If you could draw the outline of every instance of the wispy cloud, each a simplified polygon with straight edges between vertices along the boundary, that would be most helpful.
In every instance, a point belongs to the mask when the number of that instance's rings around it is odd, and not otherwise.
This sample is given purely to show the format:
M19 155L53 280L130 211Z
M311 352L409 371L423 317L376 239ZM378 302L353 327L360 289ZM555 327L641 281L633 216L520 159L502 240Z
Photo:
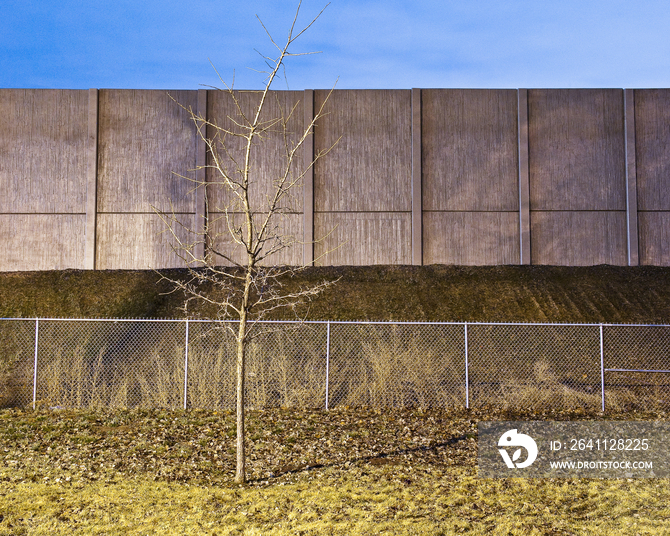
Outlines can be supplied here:
M457 87L670 87L670 8L665 0L564 0L560 2L471 0L451 2L424 0L333 0L315 27L296 44L299 51L320 50L324 53L289 62L289 81L291 89L330 87L338 76L340 88ZM283 40L297 3L262 0L244 3L225 0L194 0L187 3L175 0L99 0L91 3L78 0L5 0L0 8L0 87L44 87L85 88L90 87L197 88L199 84L216 85L218 81L209 60L229 82L234 71L237 88L258 88L263 78L246 67L263 67L255 48L269 54L273 49L255 16L256 12L279 41ZM304 0L300 23L307 23L326 3Z

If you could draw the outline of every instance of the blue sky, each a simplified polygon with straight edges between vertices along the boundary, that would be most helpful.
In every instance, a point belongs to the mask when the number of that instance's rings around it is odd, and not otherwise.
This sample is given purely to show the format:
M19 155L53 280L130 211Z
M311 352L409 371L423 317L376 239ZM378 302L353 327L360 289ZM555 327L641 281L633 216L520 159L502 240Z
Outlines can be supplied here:
M316 24L295 45L295 52L323 51L317 55L290 59L287 65L289 89L330 88L336 82L339 89L435 87L452 88L547 88L602 87L639 88L670 87L670 3L666 0L495 0L441 1L423 0L333 0ZM235 88L254 89L262 86L263 76L248 68L263 69L263 62L257 52L272 53L274 49L255 17L257 13L277 40L284 40L298 1L284 0L92 0L2 0L0 7L0 87L85 89L90 88L195 89L205 85L221 86L209 60L228 83L235 72ZM298 23L308 23L326 3L322 0L304 0ZM274 89L286 89L287 84L281 79Z

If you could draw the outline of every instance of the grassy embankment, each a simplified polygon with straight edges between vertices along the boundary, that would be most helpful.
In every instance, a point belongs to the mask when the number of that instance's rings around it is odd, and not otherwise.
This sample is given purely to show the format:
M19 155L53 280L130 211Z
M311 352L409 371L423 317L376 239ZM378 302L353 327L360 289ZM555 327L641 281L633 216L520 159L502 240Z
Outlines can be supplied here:
M336 285L313 301L309 308L301 311L308 319L337 320L455 321L613 322L670 323L670 269L655 267L559 267L537 266L459 267L449 266L399 267L377 266L373 267L318 267L309 269L294 279L285 281L288 287L305 283L342 278ZM0 273L0 317L45 317L182 318L183 295L165 294L171 287L152 271L71 271ZM165 272L171 277L184 276L183 272L174 270ZM212 313L205 308L194 313Z

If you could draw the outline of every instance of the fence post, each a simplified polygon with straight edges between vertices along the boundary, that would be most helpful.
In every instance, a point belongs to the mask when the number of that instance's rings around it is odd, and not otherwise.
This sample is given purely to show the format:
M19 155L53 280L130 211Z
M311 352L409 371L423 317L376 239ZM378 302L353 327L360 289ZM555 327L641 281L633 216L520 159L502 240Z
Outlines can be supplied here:
M604 357L603 334L603 325L601 324L599 325L600 341L600 353L601 375L601 385L602 407L602 412L605 413L605 391L604 368Z
M636 266L640 264L639 259L639 236L637 190L635 112L634 89L624 89L624 127L625 129L626 191L627 230L628 266Z
M37 409L36 408L36 400L37 378L38 354L39 323L39 318L35 318L35 335L34 358L34 363L33 386L33 410Z
M531 264L531 258L530 235L531 231L530 218L529 146L528 119L528 89L517 89L518 105L518 131L519 193L519 235L520 253L519 264L523 265L527 265Z
M423 227L422 216L423 212L422 207L422 152L421 129L421 89L413 88L411 91L411 115L412 126L411 130L412 148L412 161L411 194L412 198L411 231L411 241L412 265L423 265Z
M99 103L99 90L93 88L88 90L88 114L87 147L86 196L86 217L84 247L84 268L91 271L97 267L95 258L96 248L97 204L98 188L98 147Z
M187 393L188 371L188 358L189 336L189 322L186 318L185 325L185 350L184 373L184 388L183 409L186 410L187 408Z
M311 128L310 135L305 138L303 149L303 167L304 171L303 180L303 237L304 241L303 250L303 266L311 266L314 262L314 160L314 128ZM314 90L304 89L304 124L305 128L311 124L314 118Z
M327 322L326 355L326 374L325 397L325 408L327 412L329 408L329 365L330 343L330 322Z
M465 352L465 382L466 404L466 409L469 409L469 374L468 351L468 328L467 321L464 325L464 330Z
M196 182L193 190L195 197L195 219L196 241L194 247L194 253L197 259L204 259L205 255L205 243L209 237L207 235L208 230L207 221L207 192L206 185L207 175L206 171L207 161L207 146L205 141L196 131L195 135L196 149L196 165L195 178ZM207 118L207 105L208 89L199 89L197 92L197 112L200 117ZM196 266L202 266L202 263L197 263Z

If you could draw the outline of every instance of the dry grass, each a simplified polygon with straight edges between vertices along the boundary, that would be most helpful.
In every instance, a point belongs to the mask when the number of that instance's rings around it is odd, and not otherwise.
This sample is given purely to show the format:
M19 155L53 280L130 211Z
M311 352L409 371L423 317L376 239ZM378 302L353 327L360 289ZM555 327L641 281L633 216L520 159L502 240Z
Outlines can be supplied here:
M540 408L544 409L557 408L569 409L584 408L595 409L601 407L601 392L587 392L572 388L564 384L554 372L550 364L545 360L539 360L534 363L532 376L522 381L518 379L508 379L501 384L498 402L504 408L510 409L517 408ZM613 409L619 409L618 405Z
M177 367L175 358L180 349L168 357L157 350L153 350L140 362L117 364L105 363L106 347L101 348L96 355L91 355L84 347L78 346L68 351L58 348L46 353L49 357L40 362L38 370L37 405L44 407L82 408L171 407L179 407L183 402L183 367Z
M202 411L39 412L11 410L1 412L0 440L4 448L0 456L0 534L206 534L210 535L311 534L510 534L517 535L620 534L667 534L670 526L669 479L611 480L586 479L486 480L476 477L476 425L479 420L599 419L603 417L582 411L545 413L486 411L384 411L343 409L334 411L287 411L251 412L249 420L253 444L250 463L253 480L243 488L232 483L234 455L227 450L233 446L233 415ZM663 412L616 416L639 420L668 420Z
M70 535L85 534L302 535L349 535L396 534L446 535L456 534L533 535L561 534L658 535L667 534L670 512L667 481L598 481L594 480L493 482L478 480L472 469L433 470L425 467L387 467L331 469L300 478L290 484L240 490L162 482L139 478L104 484L94 483L84 485L20 484L0 498L0 506L7 513L0 525L0 534Z
M331 356L331 405L364 406L383 408L434 407L446 408L465 405L465 371L462 329L458 326L394 325L339 325L331 329L341 331L337 338L331 336L332 345Z
M184 403L184 349L177 333L164 327L149 340L152 325L143 323L138 344L134 342L138 332L123 326L124 344L108 332L108 324L118 327L118 323L95 323L98 333L88 332L78 323L66 329L68 340L41 335L36 405L48 408L182 408ZM465 406L465 369L462 327L458 326L341 324L332 326L329 380L329 406L360 406L380 408L449 408ZM473 408L488 404L504 408L565 409L581 408L592 411L601 408L601 389L599 373L592 360L577 350L571 353L551 347L551 357L531 358L546 353L547 339L539 346L524 337L506 347L500 340L471 350L469 403ZM299 325L290 331L274 331L250 342L247 359L247 402L249 408L293 407L298 408L324 408L326 393L325 325ZM188 357L187 408L225 409L234 407L235 379L231 337L225 329L213 329L209 324L193 324ZM635 377L629 375L607 378L606 401L607 410L646 409L662 410L670 405L665 375ZM30 404L32 400L32 359L17 360L2 373L5 406ZM475 360L471 356L478 351L482 355Z

